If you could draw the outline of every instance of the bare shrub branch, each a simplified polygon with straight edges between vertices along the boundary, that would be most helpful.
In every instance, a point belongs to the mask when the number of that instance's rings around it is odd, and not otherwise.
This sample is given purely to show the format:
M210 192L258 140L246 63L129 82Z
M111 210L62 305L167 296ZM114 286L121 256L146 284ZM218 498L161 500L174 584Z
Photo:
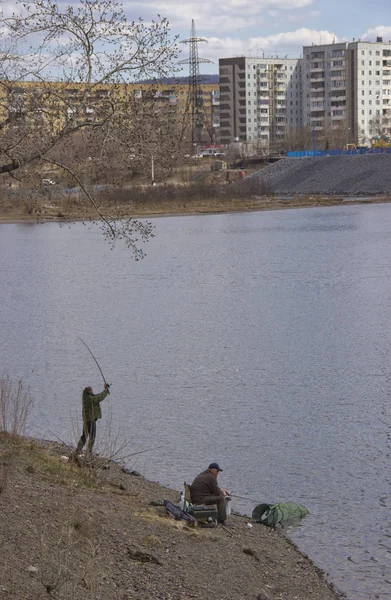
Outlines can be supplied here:
M109 0L82 0L76 5L53 0L17 0L14 14L0 20L6 34L0 58L0 177L16 172L26 194L35 192L40 186L47 166L51 165L56 184L65 188L73 181L79 188L101 222L104 234L112 243L121 239L137 259L145 255L137 244L151 235L152 228L134 220L113 226L118 214L105 215L95 201L89 186L108 183L120 190L131 180L135 172L148 172L154 164L156 173L168 172L177 155L181 129L178 122L178 115L168 101L157 102L156 85L144 85L142 94L130 86L141 79L156 81L172 73L178 51L175 39L171 39L168 21L160 17L146 25L142 19L128 22L121 3Z
M35 401L31 395L29 387L25 390L21 379L15 385L9 376L0 379L0 430L8 433L13 436L24 435L27 420L34 406Z

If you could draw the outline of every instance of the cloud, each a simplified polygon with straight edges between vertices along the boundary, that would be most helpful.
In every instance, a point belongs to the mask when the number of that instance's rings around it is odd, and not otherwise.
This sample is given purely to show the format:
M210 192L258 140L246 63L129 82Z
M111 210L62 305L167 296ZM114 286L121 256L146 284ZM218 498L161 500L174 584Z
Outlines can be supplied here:
M267 56L277 54L281 56L287 55L291 58L300 57L302 53L302 47L314 44L326 44L338 42L338 37L333 33L326 30L313 30L305 28L301 28L294 31L274 34L264 37L251 37L247 39L230 37L212 37L208 38L208 45L202 48L204 55L216 60L223 57L259 55L263 53Z
M193 18L197 27L204 32L229 32L253 28L263 24L265 16L270 11L290 11L303 8L313 4L315 0L256 0L213 0L201 0L197 2L186 0L125 0L124 7L128 15L134 18L142 14L147 19L157 14L164 16L169 20L172 29L182 30L189 27Z
M360 39L364 41L375 41L377 37L383 37L384 42L388 42L391 38L391 26L376 26L376 27L368 29Z

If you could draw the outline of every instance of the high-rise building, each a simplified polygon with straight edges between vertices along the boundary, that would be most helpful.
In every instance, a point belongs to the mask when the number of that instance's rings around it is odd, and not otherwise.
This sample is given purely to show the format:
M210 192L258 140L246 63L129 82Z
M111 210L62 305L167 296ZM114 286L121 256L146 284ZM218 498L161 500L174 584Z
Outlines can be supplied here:
M251 144L256 148L265 147L272 149L284 141L289 142L299 129L308 130L318 148L337 147L341 148L350 143L369 144L375 135L391 138L391 42L385 43L380 36L376 42L355 41L303 47L302 59L252 58L241 57L220 59L220 143L227 144L237 140Z
M385 43L382 38L378 37L376 42L363 42L359 41L350 43L348 47L350 71L351 120L349 126L355 139L360 143L368 143L373 136L382 134L390 137L391 131L391 42Z
M334 144L334 139L339 137L337 144L347 143L354 137L351 129L352 117L352 106L350 90L350 70L348 42L327 45L309 46L303 48L302 78L303 82L303 101L302 106L303 124L309 126L314 133L324 143Z
M222 144L227 144L237 141L246 142L256 148L269 148L278 143L285 138L288 130L302 127L302 116L301 63L300 59L276 58L256 58L237 57L219 59L220 95L220 140Z
M323 143L343 146L348 143L369 144L373 136L380 133L391 134L391 42L385 43L380 36L376 42L367 42L357 41L315 46L304 46L303 51L303 123L309 125Z

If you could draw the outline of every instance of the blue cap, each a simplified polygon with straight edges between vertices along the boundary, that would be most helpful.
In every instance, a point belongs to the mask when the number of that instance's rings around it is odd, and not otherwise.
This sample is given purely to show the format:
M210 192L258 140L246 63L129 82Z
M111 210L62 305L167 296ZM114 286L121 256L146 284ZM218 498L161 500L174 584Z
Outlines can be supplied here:
M216 469L218 471L222 471L224 470L220 468L218 464L214 462L209 465L208 469Z

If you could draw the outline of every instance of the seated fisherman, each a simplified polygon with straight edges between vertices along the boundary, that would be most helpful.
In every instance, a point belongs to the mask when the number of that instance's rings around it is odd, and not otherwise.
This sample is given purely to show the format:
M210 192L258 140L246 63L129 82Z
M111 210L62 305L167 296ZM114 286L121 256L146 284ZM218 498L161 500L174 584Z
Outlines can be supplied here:
M216 504L218 511L218 522L225 525L226 517L226 497L228 493L225 489L220 489L217 483L217 479L218 473L222 470L217 463L211 463L207 470L197 475L190 487L191 501L196 504L203 504L207 505Z

